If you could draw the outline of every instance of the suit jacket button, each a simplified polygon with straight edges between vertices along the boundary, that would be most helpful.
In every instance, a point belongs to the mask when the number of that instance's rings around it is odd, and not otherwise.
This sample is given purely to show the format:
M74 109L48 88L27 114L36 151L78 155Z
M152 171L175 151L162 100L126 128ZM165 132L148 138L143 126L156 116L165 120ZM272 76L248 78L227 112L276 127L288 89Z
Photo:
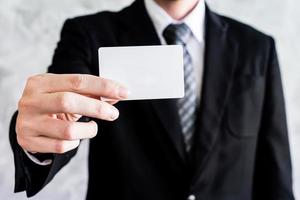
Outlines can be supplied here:
M196 200L196 199L195 195L189 195L187 200Z

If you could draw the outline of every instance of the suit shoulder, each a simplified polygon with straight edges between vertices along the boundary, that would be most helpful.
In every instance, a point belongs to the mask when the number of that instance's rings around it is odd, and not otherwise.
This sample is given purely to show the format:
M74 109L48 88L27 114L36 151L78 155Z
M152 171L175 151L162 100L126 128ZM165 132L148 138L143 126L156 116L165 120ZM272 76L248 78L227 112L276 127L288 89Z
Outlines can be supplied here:
M219 16L221 20L220 21L225 25L226 23L227 31L228 35L230 39L239 45L239 60L240 66L244 66L240 69L243 70L247 69L248 67L248 71L261 72L265 72L270 61L275 56L274 52L276 52L274 39L269 35L262 32L251 26L228 17L223 16ZM259 63L258 65L253 63Z
M113 25L117 14L117 12L107 11L103 11L99 12L86 15L79 16L72 18L67 19L66 22L75 26L77 25L77 26L89 28L93 28L96 26L109 26Z
M227 24L228 26L228 33L232 35L240 44L241 45L256 46L265 47L270 45L274 43L274 39L269 35L249 25L231 18L229 17L219 15L223 22Z

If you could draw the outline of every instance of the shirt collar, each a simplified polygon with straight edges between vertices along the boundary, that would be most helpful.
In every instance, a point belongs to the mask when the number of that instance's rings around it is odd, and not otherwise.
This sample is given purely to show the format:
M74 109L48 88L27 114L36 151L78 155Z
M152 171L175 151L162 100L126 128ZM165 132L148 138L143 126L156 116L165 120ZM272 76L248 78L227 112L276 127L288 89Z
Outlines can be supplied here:
M174 19L163 9L153 0L144 0L146 9L151 19L158 34L161 36L164 30L169 24L174 23L184 23L189 27L192 32L194 36L200 43L204 41L205 17L205 1L203 0L199 0L195 8L185 17L181 20L179 21Z

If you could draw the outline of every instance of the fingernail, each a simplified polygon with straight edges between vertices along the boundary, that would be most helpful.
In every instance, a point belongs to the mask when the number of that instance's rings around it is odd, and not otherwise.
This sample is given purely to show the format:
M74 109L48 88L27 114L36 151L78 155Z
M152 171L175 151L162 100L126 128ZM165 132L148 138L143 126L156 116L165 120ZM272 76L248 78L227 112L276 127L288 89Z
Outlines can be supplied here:
M117 119L119 115L119 111L114 107L112 107L111 110L111 114L110 118L113 120Z
M119 88L119 92L118 90L119 94L118 92L120 98L124 99L128 97L129 92L128 91L125 87L120 86Z

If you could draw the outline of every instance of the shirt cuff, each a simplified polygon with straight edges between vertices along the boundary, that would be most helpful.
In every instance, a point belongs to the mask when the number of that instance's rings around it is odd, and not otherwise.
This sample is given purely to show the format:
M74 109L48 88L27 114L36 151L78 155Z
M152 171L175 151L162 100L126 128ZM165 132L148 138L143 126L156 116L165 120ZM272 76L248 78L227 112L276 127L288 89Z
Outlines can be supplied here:
M29 159L33 162L38 165L45 166L52 164L53 159L52 161L52 159L47 159L43 161L38 160L35 156L31 154L27 151L24 149L23 150Z

